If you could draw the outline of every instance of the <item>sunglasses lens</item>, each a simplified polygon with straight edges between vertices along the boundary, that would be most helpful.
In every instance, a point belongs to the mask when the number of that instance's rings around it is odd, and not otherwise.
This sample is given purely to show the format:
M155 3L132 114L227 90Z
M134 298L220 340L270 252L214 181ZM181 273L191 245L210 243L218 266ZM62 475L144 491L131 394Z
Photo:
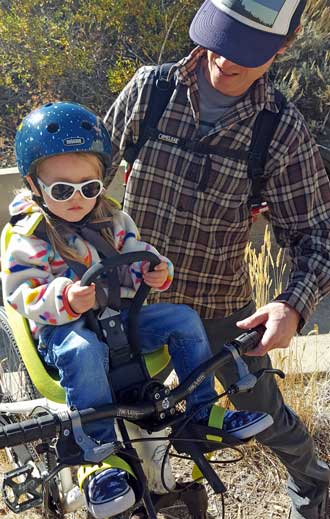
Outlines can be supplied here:
M56 200L61 201L68 200L73 195L74 191L74 188L75 187L60 183L57 183L52 186L51 192L51 196Z
M85 198L96 198L100 193L102 189L102 184L98 181L92 181L87 184L83 186L82 187L82 192Z

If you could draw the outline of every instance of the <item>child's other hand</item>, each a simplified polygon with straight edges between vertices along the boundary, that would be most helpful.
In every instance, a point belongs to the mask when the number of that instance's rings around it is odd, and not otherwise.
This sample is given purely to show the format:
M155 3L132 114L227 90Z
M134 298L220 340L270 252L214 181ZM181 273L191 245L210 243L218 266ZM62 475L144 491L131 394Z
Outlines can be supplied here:
M168 266L166 262L161 262L161 263L155 266L154 271L150 272L149 271L144 273L143 275L143 279L146 284L152 288L159 288L163 286L168 277Z
M93 308L95 304L96 295L95 284L88 286L82 287L79 280L71 285L69 287L67 291L67 298L70 306L75 313L81 314Z

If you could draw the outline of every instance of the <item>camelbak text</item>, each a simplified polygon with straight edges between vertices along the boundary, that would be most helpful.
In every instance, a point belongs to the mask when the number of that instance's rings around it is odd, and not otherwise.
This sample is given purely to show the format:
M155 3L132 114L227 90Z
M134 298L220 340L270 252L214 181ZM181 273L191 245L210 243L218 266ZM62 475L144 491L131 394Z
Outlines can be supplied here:
M160 140L174 144L178 144L180 139L176 137L171 136L166 134L159 133L158 135L158 139Z

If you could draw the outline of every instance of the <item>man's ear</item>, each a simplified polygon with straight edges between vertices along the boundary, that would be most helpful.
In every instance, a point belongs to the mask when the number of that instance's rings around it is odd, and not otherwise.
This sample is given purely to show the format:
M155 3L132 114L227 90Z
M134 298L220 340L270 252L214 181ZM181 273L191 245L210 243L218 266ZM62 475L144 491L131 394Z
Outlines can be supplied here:
M40 197L41 196L41 192L40 192L38 187L35 185L34 181L30 175L27 175L25 178L26 183L28 184L33 194L34 194Z
M286 45L282 47L277 51L276 55L282 55L287 51L288 47L288 45Z
M294 40L295 40L295 36L299 33L301 29L301 25L300 24L288 38L286 43L278 50L276 54L279 55L283 55L286 51L291 45Z

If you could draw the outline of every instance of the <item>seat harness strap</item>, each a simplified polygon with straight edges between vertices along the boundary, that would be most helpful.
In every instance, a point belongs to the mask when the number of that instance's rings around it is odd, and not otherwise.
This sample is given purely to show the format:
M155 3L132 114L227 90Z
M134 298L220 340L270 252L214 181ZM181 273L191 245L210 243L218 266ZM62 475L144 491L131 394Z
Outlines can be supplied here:
M97 300L100 308L97 312L91 311L94 315L88 312L86 314L86 320L88 327L94 331L99 339L107 343L109 347L109 354L110 366L114 368L124 363L129 362L132 356L132 349L124 331L120 315L121 304L120 293L120 282L117 270L109 272L107 281L109 288L107 296L102 286L101 280L96 280L96 290ZM111 221L98 223L92 223L88 222L83 224L66 226L61 223L58 224L64 227L61 230L61 234L75 233L79 235L94 246L101 258L111 257L120 253L100 235L100 229L111 225ZM80 280L84 273L88 270L86 266L81 263L70 258L65 257L63 258ZM43 240L49 243L49 238L47 233L45 220L43 219L34 231L34 235Z

